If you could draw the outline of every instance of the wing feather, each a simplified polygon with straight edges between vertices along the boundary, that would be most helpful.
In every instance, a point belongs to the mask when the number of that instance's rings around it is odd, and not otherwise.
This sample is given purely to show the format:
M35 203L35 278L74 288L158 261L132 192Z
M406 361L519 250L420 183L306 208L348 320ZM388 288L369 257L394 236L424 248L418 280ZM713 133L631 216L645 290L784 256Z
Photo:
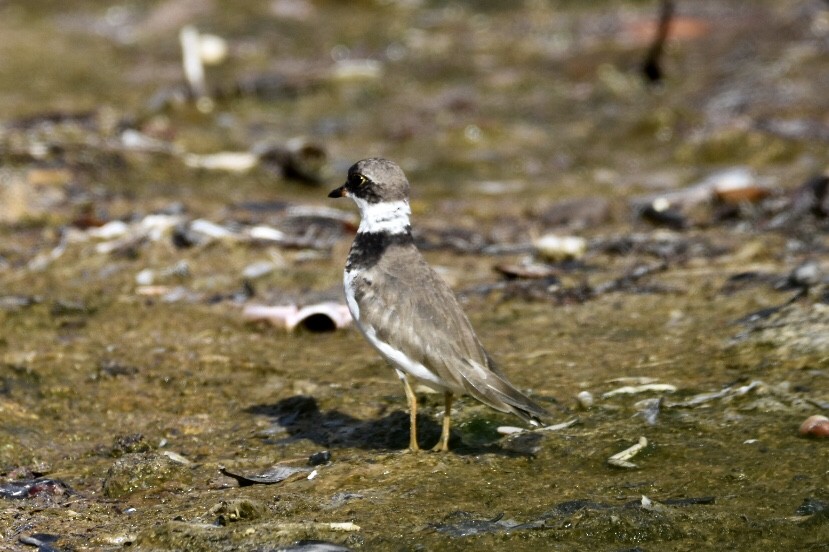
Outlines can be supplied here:
M545 410L518 391L493 364L477 337L469 321L451 289L427 263L413 245L389 247L379 262L359 276L360 324L373 327L377 337L436 374L448 389L459 394L468 394L497 410L514 413L527 420L550 416ZM375 285L382 280L383 286ZM399 270L404 265L408 270Z

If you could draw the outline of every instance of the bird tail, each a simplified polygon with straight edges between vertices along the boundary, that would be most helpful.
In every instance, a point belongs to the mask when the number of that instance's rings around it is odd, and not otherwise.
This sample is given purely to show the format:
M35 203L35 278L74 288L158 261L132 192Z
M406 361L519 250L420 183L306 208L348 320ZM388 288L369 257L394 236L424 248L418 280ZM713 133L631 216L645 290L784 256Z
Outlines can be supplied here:
M537 426L542 424L542 420L552 418L552 414L513 386L499 370L474 370L473 373L479 374L483 372L486 376L479 379L464 376L463 381L466 392L478 400L499 411L513 413L531 424Z

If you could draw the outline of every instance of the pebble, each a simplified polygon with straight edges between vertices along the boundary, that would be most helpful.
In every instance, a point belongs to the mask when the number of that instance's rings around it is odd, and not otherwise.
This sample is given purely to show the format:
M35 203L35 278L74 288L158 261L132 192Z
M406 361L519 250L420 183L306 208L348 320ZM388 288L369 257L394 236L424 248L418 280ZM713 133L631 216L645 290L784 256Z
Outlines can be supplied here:
M142 286L149 286L153 284L155 280L155 272L151 269L147 268L140 271L135 277L135 281L137 285Z
M709 185L718 200L728 204L739 204L745 202L756 202L770 195L770 189L758 183L756 178L750 170L744 167L737 167L728 170L713 174L702 183Z
M582 391L578 393L577 398L578 403L581 408L586 410L591 408L595 401L593 394L588 391Z
M800 426L799 432L802 436L818 438L825 438L829 437L829 418L822 415L813 415L806 419Z
M807 262L795 268L788 276L788 283L794 286L801 287L807 287L819 284L822 278L820 268L816 262Z

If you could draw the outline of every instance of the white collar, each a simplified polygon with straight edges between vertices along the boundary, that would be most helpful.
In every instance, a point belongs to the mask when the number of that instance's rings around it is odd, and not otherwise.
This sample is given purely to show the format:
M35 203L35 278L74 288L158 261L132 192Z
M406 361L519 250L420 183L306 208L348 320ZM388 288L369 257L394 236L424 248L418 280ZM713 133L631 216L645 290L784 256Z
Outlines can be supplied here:
M378 233L383 232L391 234L400 234L410 231L410 222L409 218L411 211L407 200L375 203L370 203L361 198L353 197L360 210L361 220L358 231L362 233Z

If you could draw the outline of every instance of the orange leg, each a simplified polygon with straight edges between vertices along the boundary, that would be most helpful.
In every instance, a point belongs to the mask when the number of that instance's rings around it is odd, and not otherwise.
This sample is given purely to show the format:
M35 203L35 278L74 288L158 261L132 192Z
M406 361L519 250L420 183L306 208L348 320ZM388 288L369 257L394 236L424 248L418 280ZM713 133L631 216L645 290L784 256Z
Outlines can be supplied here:
M419 447L417 441L416 425L417 407L417 398L411 386L405 373L399 370L397 370L398 375L403 383L408 405L410 416L410 437L409 450L413 452L419 451Z
M447 391L445 393L445 409L443 417L441 438L432 450L436 452L446 452L449 450L450 426L451 408L453 400L453 396L451 392Z

